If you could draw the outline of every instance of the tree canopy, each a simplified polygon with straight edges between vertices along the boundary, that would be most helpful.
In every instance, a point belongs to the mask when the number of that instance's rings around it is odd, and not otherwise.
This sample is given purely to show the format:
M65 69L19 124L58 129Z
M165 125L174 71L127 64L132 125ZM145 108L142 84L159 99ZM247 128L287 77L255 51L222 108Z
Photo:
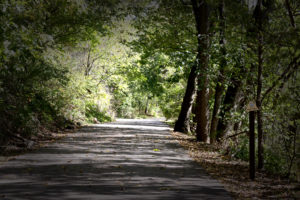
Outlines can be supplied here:
M115 120L115 118L164 117L174 123L175 130L194 135L199 142L216 143L222 144L222 151L237 158L247 160L249 151L247 134L249 125L246 107L250 101L254 101L259 109L256 113L258 156L258 168L295 177L297 172L296 155L299 150L300 98L300 81L299 66L300 58L299 15L300 3L296 0L247 0L234 1L224 0L145 0L141 1L131 0L123 1L113 0L54 0L48 1L2 0L0 4L0 143L4 147L8 144L15 144L47 131L54 131L88 123L96 123Z

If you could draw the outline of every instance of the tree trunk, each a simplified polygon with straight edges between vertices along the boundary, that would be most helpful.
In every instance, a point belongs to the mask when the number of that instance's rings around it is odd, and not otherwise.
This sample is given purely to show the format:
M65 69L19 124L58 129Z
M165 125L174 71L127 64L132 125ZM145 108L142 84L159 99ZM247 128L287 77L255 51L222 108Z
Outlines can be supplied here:
M257 88L256 103L259 110L257 112L257 122L258 142L258 169L262 169L263 167L263 159L264 161L263 154L264 151L263 146L263 131L262 110L262 104L261 99L262 87L262 83L263 53L263 43L262 28L263 30L262 23L262 15L261 4L261 0L258 0L255 10L254 16L258 32L257 35L258 45L257 58L258 56L257 77Z
M84 75L87 76L89 76L92 66L90 65L92 65L90 61L91 52L91 48L89 46L88 50L87 63L86 63Z
M144 113L146 115L148 115L148 111L149 101L149 97L147 97L145 110Z
M189 119L192 107L193 102L194 100L194 96L196 84L196 79L197 75L196 70L196 65L193 65L192 67L189 75L185 93L183 101L181 106L181 110L178 119L175 124L174 131L186 133L190 132L190 126Z
M209 93L208 86L208 79L207 75L208 63L208 38L209 40L208 31L209 25L208 20L209 12L207 2L204 0L200 2L196 0L191 0L193 11L195 17L197 34L198 44L197 55L196 60L197 68L199 71L197 83L198 87L197 91L196 104L196 120L197 124L196 129L196 133L197 141L207 142L208 136L209 113L208 106Z
M197 121L196 130L196 135L197 141L208 142L208 138L209 118L209 112L208 105L209 93L209 89L207 88L208 84L208 80L207 77L200 77L204 79L203 81L198 81L198 84L201 88L202 89L198 89L197 93L196 104L196 123Z
M196 123L197 125L196 118L196 102L195 100L192 106L192 110L191 113L193 117L191 120L192 123L190 124L192 124L191 131L195 133L196 129ZM196 90L195 92L195 99L196 97Z
M224 90L224 86L223 84L224 80L221 80L219 77L215 91L215 98L214 105L211 122L210 135L210 143L214 143L216 140L217 132L217 128L219 119L219 115L222 98Z
M223 109L220 111L219 118L217 126L217 132L216 130L217 136L216 140L220 141L229 134L229 132L233 130L233 125L232 120L227 120L228 116L226 115L231 115L231 112L233 112L242 106L241 98L242 94L241 93L241 89L243 84L243 80L247 73L244 66L240 64L238 64L237 70L235 70L240 72L232 75L230 82L231 83L228 87L223 102Z
M263 167L263 151L264 153L263 144L263 130L262 111L261 93L262 89L262 61L263 63L262 56L263 51L262 48L262 38L263 37L259 36L258 56L258 69L257 88L257 96L256 103L259 110L257 112L257 119L258 137L258 169L262 169Z
M293 28L296 28L294 17L291 9L289 0L285 0L286 9L287 9L289 15L290 21L290 23Z
M239 81L229 86L226 92L226 94L223 103L223 109L221 110L217 126L217 140L220 141L229 134L230 130L231 132L233 128L233 123L232 121L227 119L229 113L230 115L233 110L234 110L239 108L241 103L240 101L242 81Z
M227 63L226 64L226 59L225 57L226 55L225 40L224 32L225 34L225 19L223 15L224 4L224 0L220 0L219 6L220 30L220 39L219 43L221 47L221 52L222 56L220 60L219 73L217 84L215 90L215 98L213 111L212 116L210 132L210 143L214 143L216 141L217 129L218 122L219 118L219 112L221 104L223 93L225 88L224 87L224 69Z
M300 142L299 144L300 138L300 126L298 126L296 131L297 133L296 138L297 136L296 140L296 144L295 145L297 149L296 150L296 155L299 155L300 153ZM298 182L300 182L300 156L297 156L296 161L296 177Z

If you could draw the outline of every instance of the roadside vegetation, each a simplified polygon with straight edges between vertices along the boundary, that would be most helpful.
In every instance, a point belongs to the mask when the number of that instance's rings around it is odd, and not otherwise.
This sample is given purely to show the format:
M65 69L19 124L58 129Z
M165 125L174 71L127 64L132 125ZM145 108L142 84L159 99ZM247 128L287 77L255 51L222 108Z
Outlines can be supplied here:
M248 161L249 154L248 143L248 115L246 108L250 101L254 101L259 109L256 113L257 170L279 175L293 181L299 180L300 125L300 81L299 64L300 60L299 39L299 1L293 0L278 1L274 0L242 1L178 0L127 1L107 0L60 0L46 1L4 0L0 4L0 120L0 136L1 152L12 146L22 148L32 146L33 138L39 138L47 133L76 128L88 123L112 122L115 118L131 118L162 117L174 124L174 131L192 135L196 141L218 146L223 156Z

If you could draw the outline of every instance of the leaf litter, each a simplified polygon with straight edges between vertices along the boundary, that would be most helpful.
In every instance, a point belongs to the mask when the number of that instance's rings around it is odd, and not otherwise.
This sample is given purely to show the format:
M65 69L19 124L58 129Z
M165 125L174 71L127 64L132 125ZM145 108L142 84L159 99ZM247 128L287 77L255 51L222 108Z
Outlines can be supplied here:
M222 155L219 150L219 146L198 142L196 141L194 137L177 132L172 132L172 134L181 145L182 146L189 151L190 156L197 162L214 178L220 181L224 186L226 190L230 192L233 198L238 200L253 199L300 199L299 194L300 188L299 183L294 182L276 175L269 174L265 172L256 172L256 178L253 182L249 177L248 163L240 160L236 160Z

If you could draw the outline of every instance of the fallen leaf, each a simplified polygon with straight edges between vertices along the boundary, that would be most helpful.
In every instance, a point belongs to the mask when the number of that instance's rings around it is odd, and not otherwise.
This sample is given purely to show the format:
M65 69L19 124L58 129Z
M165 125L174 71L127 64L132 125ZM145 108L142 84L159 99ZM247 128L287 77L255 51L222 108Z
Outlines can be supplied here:
M160 190L170 190L172 188L168 187L161 187Z

